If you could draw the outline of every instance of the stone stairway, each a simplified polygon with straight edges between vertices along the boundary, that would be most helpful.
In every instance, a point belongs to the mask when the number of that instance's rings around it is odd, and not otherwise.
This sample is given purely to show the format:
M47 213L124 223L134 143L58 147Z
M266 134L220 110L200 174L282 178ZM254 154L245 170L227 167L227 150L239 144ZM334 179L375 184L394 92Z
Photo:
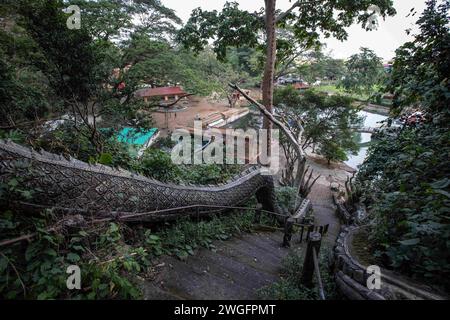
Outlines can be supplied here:
M149 300L164 299L224 299L235 300L258 299L257 290L272 283L279 279L283 259L287 256L290 250L301 250L301 246L293 239L293 249L282 248L281 245L283 236L283 232L256 232L226 241L217 241L214 245L218 248L214 251L203 249L199 250L184 262L172 257L164 257L158 262L159 268L157 275L152 281L146 281L144 285L144 298Z
M152 281L147 280L144 284L144 298L149 300L166 299L182 299L197 300L206 299L229 300L239 300L258 299L258 290L280 279L280 274L284 258L289 254L290 250L298 250L302 255L305 248L305 242L299 244L299 235L294 233L291 243L292 249L281 248L283 237L282 231L273 232L261 231L224 241L218 241L213 244L218 248L214 251L203 249L199 250L185 261L181 261L173 257L163 257L157 264L157 274ZM315 224L319 226L329 224L328 232L322 242L322 248L331 248L334 244L340 229L340 224L336 214L329 185L330 181L322 176L314 186L309 196L314 210Z

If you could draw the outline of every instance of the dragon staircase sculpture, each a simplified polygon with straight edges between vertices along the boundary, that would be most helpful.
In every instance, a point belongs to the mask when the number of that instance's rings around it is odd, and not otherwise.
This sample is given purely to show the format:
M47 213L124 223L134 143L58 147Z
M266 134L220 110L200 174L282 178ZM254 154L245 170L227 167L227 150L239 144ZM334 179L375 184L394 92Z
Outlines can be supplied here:
M31 210L40 210L49 208L67 214L78 214L97 217L118 215L123 216L160 210L164 211L141 215L137 221L152 221L173 219L180 215L217 213L225 210L216 206L237 206L245 202L255 194L264 211L281 212L276 204L273 177L261 174L261 168L251 167L227 183L207 186L183 185L164 183L120 169L116 169L102 165L91 165L73 158L67 159L61 156L42 151L37 151L14 143L10 141L0 140L0 183L4 184L14 179L18 180L21 188L33 191L30 199L25 199L11 191L8 195L8 204ZM203 205L193 213L192 206ZM163 209L180 208L172 210Z

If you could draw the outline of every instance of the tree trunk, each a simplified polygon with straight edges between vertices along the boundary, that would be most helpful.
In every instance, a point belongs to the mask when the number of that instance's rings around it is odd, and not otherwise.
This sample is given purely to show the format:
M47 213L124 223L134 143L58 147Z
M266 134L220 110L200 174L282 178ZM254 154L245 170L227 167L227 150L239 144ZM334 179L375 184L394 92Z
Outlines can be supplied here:
M266 44L267 42L266 60L262 85L263 104L270 113L272 113L274 84L273 82L276 56L276 24L276 0L265 0L266 30ZM271 132L272 124L270 120L265 117L263 128L268 130L268 155L270 155Z

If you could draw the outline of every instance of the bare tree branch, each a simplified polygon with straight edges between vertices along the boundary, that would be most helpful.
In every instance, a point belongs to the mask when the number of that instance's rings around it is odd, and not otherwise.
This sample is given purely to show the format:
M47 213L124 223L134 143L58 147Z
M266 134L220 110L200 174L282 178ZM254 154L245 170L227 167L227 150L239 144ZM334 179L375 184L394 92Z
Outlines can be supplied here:
M195 95L193 94L185 94L187 95L180 96L177 100L172 103L164 105L160 104L154 104L149 106L152 107L156 107L165 108L169 108L173 106L178 103L178 102L184 98Z
M241 93L249 102L257 106L265 117L283 131L291 142L296 150L296 151L301 157L305 157L305 154L300 145L289 129L282 123L273 116L266 108L266 107L261 104L252 98L247 94L240 88L235 84L230 83L229 86L234 89Z
M323 2L323 0L311 1L304 1L298 0L294 2L294 3L289 9L282 13L276 18L276 22L282 21L284 19L290 14L297 8L301 6L301 5L305 5L310 4L319 3Z

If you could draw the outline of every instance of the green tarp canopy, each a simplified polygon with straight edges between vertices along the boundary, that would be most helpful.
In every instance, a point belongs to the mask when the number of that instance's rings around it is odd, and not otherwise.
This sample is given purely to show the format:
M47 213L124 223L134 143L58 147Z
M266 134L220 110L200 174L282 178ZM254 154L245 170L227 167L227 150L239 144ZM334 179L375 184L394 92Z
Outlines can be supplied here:
M117 137L118 141L133 145L142 146L143 146L156 134L157 130L156 128L148 129L149 130L137 129L128 127L124 127L118 134Z

